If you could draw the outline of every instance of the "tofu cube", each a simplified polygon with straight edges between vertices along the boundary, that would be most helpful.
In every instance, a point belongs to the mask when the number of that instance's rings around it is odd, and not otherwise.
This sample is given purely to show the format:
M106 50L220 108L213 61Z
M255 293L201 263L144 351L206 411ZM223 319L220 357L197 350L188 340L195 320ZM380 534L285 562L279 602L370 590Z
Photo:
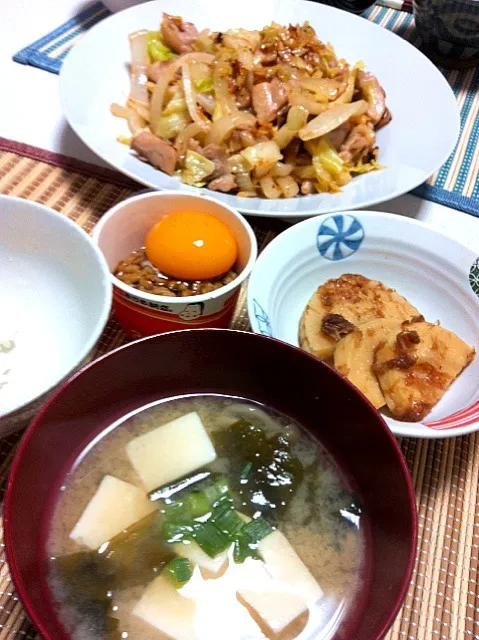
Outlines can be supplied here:
M98 549L103 543L108 541L127 528L156 510L156 506L150 502L143 490L131 484L107 474L102 480L96 492L86 507L70 534L70 538L92 549Z
M289 592L271 591L265 591L242 589L238 593L244 600L258 615L268 627L272 630L274 634L279 634L294 620L300 616L307 608L303 599Z
M305 603L313 603L318 601L323 595L323 591L313 576L303 562L287 539L279 530L275 530L261 541L258 545L258 550L265 563L267 570L274 579L288 583L294 587L294 593L301 597Z
M126 447L128 457L142 481L148 491L172 482L213 461L216 457L215 449L203 424L200 417L196 412L192 412L157 428L148 433L133 439Z
M275 634L281 633L290 623L308 609L304 598L296 594L294 585L279 579L273 578L262 561L254 560L250 558L241 565L235 565L238 585L238 595L252 609Z
M196 605L195 601L182 595L180 591L176 589L168 578L162 574L153 581L148 587L140 600L133 609L133 614L150 624L163 633L177 640L195 640L195 619Z
M191 563L200 567L215 575L222 569L227 559L229 551L228 549L213 558L209 556L200 548L198 544L194 542L190 542L189 544L184 543L180 543L173 545L173 549L179 556L186 557Z

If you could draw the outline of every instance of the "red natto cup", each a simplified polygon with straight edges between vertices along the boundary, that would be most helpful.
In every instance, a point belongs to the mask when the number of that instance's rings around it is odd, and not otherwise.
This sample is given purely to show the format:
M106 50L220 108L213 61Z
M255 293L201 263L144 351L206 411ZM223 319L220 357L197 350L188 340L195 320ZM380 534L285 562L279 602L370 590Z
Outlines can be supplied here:
M170 191L145 193L124 200L108 211L94 229L93 239L104 255L109 266L114 287L113 304L117 318L124 332L132 339L184 328L224 328L228 326L233 314L241 285L250 273L257 257L257 242L252 228L242 215L229 206L209 197ZM147 233L157 222L167 215L186 210L209 214L222 221L234 235L238 248L238 256L236 264L237 278L228 284L214 291L200 295L180 297L163 296L140 291L116 278L113 273L119 262L127 258L133 251L144 247Z

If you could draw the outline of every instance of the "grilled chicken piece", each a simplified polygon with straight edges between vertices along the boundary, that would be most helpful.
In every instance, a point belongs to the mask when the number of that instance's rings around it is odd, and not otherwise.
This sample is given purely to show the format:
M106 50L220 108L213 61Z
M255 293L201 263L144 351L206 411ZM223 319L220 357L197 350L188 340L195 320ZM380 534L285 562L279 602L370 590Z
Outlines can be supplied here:
M376 126L376 130L377 130L385 126L392 120L392 116L388 108L386 108L380 120L377 124Z
M396 419L414 422L422 420L440 399L450 385L462 371L475 358L475 350L453 333L438 325L425 322L405 323L399 331L392 332L378 346L374 355L373 370L377 377L388 407Z
M283 84L277 77L269 82L262 82L253 86L252 95L253 108L259 121L265 123L273 121L277 116L279 111L287 102L288 98L286 90Z
M150 81L157 83L162 74L164 73L171 64L172 60L171 59L166 61L157 61L149 65L147 69L147 76ZM179 72L177 75L179 76Z
M215 163L216 168L213 174L212 173L212 178L217 178L229 172L228 155L225 149L216 144L212 143L205 146L201 153L205 157Z
M238 91L236 95L236 103L239 109L245 109L251 106L251 94L249 90L245 87L244 87Z
M328 139L338 152L341 148L351 131L351 124L348 122L346 122L341 125L332 131L327 134Z
M236 188L237 186L234 176L229 172L210 181L208 185L207 185L209 189L214 191L229 192Z
M386 110L386 93L379 83L376 77L371 73L360 70L357 75L357 81L363 97L368 103L369 107L367 113L374 125L380 122Z
M346 162L351 162L357 160L365 150L373 148L376 140L376 136L374 130L365 124L359 124L353 128L340 148L340 157Z
M317 357L323 360L330 358L334 353L338 342L332 335L324 332L324 323L326 316L333 314L340 315L355 326L359 326L363 323L380 318L393 318L399 322L419 316L419 311L404 298L380 282L372 280L358 274L344 274L338 278L329 280L319 287L310 299L304 312L300 326L299 337L300 346Z
M192 23L184 22L181 18L164 13L161 25L161 35L166 44L175 52L179 54L187 53L193 51L193 44L198 35L198 31Z
M173 175L175 169L177 158L177 152L172 144L168 141L148 132L142 132L133 137L131 148L155 167L163 171L169 175Z
M401 327L400 321L395 318L380 318L362 324L339 341L334 353L334 367L359 389L377 409L383 406L386 402L378 381L372 369L373 360L376 348L386 337L392 331L399 331Z

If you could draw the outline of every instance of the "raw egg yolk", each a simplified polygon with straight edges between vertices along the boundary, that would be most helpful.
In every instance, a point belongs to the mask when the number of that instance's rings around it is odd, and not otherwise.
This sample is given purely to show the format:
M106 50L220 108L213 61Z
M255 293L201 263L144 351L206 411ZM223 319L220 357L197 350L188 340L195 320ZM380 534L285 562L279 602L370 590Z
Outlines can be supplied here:
M146 237L145 248L147 256L151 263L167 276L184 280L205 280L214 278L227 272L234 264L237 258L237 244L234 236L225 224L211 215L198 212L178 212L167 216L154 225Z

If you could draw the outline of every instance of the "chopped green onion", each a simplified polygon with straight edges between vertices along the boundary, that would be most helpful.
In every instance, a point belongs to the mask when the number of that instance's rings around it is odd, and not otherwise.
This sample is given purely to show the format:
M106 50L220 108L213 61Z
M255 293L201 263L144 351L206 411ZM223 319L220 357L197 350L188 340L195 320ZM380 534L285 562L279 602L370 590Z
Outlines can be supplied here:
M207 77L200 80L196 80L194 83L196 90L200 93L208 93L213 91L213 77L211 76Z
M161 61L166 61L170 59L175 56L175 53L162 41L158 32L149 32L148 37L148 51L150 58L152 62Z
M220 553L226 550L230 546L231 542L230 538L217 528L210 520L198 526L195 532L195 541L206 554L212 558L216 557Z
M249 538L245 536L240 535L234 542L233 556L234 562L238 564L242 564L248 557L256 558L258 555L255 546L251 544Z
M224 502L215 508L212 519L216 527L223 533L232 539L235 538L242 528L244 523L234 509L233 503Z
M185 505L191 519L195 519L203 516L210 512L211 512L211 507L207 497L204 492L195 491L188 494L185 498Z
M179 524L167 521L163 524L162 531L163 538L166 542L171 544L174 543L181 542L185 540L190 540L193 538L194 530L193 526L184 524Z
M248 537L251 543L256 544L260 542L264 538L272 532L272 528L267 521L262 518L259 518L252 520L244 525L241 533Z
M236 538L234 543L233 558L236 563L243 563L247 557L258 558L257 547L259 542L272 532L272 527L262 518L258 518L243 525Z
M161 511L164 516L165 520L179 524L183 523L188 524L190 519L189 515L189 511L185 502L180 500L162 504Z
M214 484L210 486L205 488L204 493L209 502L212 506L216 506L219 501L226 496L229 496L229 489L227 479L222 476L216 480Z
M185 583L189 581L193 573L191 565L188 559L183 557L176 557L165 565L164 572L177 589L182 587Z

